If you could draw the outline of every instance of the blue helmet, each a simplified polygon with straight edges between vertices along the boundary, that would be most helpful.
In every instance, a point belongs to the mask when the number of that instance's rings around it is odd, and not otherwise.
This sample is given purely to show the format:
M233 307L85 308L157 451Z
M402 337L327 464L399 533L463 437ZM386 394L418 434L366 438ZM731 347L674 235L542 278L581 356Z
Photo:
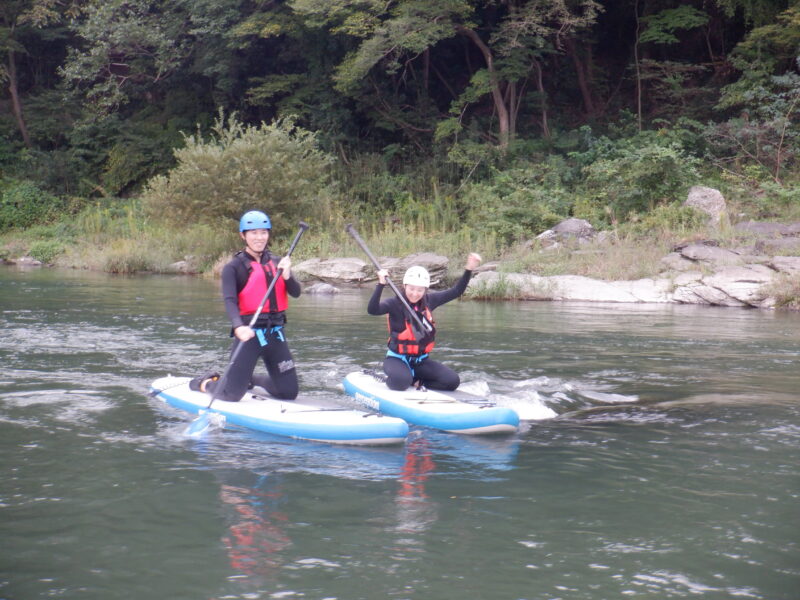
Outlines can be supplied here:
M248 230L261 229L266 229L271 230L271 223L269 217L264 212L253 210L254 211L249 211L242 215L239 226L240 233Z

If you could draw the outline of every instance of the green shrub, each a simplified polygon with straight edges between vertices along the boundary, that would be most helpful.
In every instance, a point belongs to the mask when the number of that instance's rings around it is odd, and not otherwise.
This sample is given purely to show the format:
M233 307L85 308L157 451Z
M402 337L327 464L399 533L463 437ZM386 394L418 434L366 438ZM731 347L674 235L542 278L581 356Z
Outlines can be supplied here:
M522 298L522 291L518 285L510 280L506 275L502 274L499 277L489 282L484 281L474 285L469 289L468 296L470 299L481 300L516 300Z
M29 249L28 254L35 259L45 264L52 264L57 256L63 253L65 249L64 245L60 241L52 239L40 240L33 243Z
M58 217L63 206L63 202L55 196L43 191L33 183L29 181L19 181L7 186L0 197L0 231L15 228L23 229L35 225L49 222Z
M708 220L708 215L692 207L673 203L658 206L651 211L642 215L636 213L630 214L629 221L619 232L623 234L629 233L638 238L657 236L665 233L680 237L684 237L691 231L703 228Z
M246 126L232 116L225 121L221 115L215 125L210 140L204 140L200 133L186 137L186 146L175 151L177 166L164 176L158 176L150 181L143 197L148 213L171 223L218 223L220 219L235 222L244 211L255 208L267 211L277 229L293 229L297 220L311 220L326 204L331 158L318 149L314 134L296 127L289 121L278 121L270 125Z
M632 214L651 211L659 205L671 203L683 199L688 189L699 177L696 159L689 157L676 145L662 146L655 144L620 146L614 156L600 159L584 168L584 177L574 211L574 216L586 219L596 226L603 224L613 224L626 221Z
M495 172L489 181L465 185L463 202L469 207L467 222L476 230L496 236L503 246L508 246L517 241L532 237L551 227L568 216L573 198L562 178L568 170L561 159L554 157L546 161Z
M800 279L796 277L792 277L785 275L774 281L767 290L769 294L775 298L776 307L789 309L800 310Z

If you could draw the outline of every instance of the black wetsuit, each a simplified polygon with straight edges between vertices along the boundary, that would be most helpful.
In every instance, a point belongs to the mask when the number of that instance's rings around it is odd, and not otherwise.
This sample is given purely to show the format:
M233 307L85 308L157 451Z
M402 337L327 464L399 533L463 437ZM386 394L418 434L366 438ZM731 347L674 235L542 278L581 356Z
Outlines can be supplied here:
M285 312L269 309L278 305L274 287L271 297L253 327L257 335L245 343L231 367L223 390L219 392L218 399L237 402L252 384L262 386L273 396L280 399L292 400L296 398L299 390L295 364L284 333ZM252 268L250 264L254 259L248 254L240 252L222 270L222 293L226 311L232 325L231 336L238 326L249 325L252 315L240 315L239 292L246 286ZM292 276L284 282L288 296L297 297L301 294L301 284ZM266 264L271 260L276 269L281 257L273 255L266 249L262 256L261 263ZM260 356L267 369L267 375L254 375L254 370ZM241 342L234 337L231 354Z
M383 362L383 369L387 376L387 386L394 390L405 390L417 380L427 388L441 390L454 390L460 385L460 379L457 373L440 362L430 359L426 354L421 357L406 355L399 357L390 350ZM390 332L399 333L405 329L408 314L402 302L395 296L381 301L384 285L378 284L368 304L367 312L372 315L388 314ZM473 271L465 270L458 282L451 288L441 291L426 291L424 298L415 304L408 303L416 310L420 310L423 302L431 312L437 307L463 295Z

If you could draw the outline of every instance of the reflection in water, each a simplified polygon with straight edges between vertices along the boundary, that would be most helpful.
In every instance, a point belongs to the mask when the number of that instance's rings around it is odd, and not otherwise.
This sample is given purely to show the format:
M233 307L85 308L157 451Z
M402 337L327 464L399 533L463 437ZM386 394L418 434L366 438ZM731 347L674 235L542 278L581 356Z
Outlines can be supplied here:
M223 543L228 551L231 567L237 572L247 576L265 577L276 573L282 565L281 552L292 544L284 530L289 516L279 508L283 501L281 489L269 490L222 484L220 492L220 499L229 510L231 522L227 535L223 537ZM267 477L259 477L259 485L266 483Z
M405 460L398 479L398 487L396 501L398 519L397 532L410 534L423 532L437 519L437 507L430 499L425 489L426 482L436 467L428 441L424 436L414 435L407 440ZM403 540L405 544L411 545L416 543L411 537Z

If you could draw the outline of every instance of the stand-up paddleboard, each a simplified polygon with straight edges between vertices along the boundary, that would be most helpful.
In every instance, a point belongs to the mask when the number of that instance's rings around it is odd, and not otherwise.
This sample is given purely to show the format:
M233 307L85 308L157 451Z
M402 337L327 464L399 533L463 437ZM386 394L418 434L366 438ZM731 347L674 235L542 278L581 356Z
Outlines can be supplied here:
M455 433L473 434L515 433L519 424L519 416L514 410L487 402L482 398L458 391L448 392L410 388L404 391L392 391L385 385L385 376L367 371L348 373L343 382L345 392L350 395L357 401L367 407L404 420L411 424L424 426Z
M357 410L333 406L321 406L306 400L284 401L248 392L239 402L215 401L209 412L224 416L225 423L277 435L338 444L365 445L383 445L403 443L408 433L408 424L401 419ZM155 380L151 385L151 395L174 407L196 414L207 409L209 402L209 394L189 389L190 377L175 377L169 376Z

